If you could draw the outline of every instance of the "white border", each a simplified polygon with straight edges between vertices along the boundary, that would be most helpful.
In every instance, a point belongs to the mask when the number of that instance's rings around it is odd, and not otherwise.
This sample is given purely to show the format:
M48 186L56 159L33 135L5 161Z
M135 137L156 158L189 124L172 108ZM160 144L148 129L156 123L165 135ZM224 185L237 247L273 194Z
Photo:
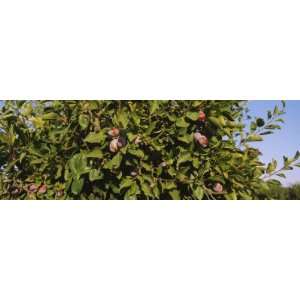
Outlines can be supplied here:
M8 300L27 299L33 300L48 299L66 300L93 299L128 299L132 300L149 299L228 299L232 300L249 299L281 299L298 300L300 295L298 274L300 266L298 233L299 225L299 201L64 201L2 201L0 212L0 280L1 284L0 298Z
M298 30L300 21L298 16L299 6L298 1L290 0L260 0L244 1L230 0L226 1L216 0L161 0L95 1L47 0L43 1L1 0L0 5L0 22L1 34L0 57L0 99L200 99L300 99L299 82L299 71L300 67Z

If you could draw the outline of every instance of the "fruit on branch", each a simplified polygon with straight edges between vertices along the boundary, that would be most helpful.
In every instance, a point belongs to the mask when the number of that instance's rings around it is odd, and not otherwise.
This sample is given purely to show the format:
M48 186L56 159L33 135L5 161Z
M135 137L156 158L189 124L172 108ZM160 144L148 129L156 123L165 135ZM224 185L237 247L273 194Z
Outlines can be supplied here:
M45 184L43 184L39 187L38 192L38 193L42 193L40 194L46 193L47 189L47 185Z
M194 138L198 143L198 141L201 137L202 136L201 133L197 132L195 133L194 134Z
M114 138L110 143L109 147L110 151L110 152L114 153L118 151L119 147L118 146L118 138Z
M110 143L109 148L112 153L114 153L118 151L118 150L126 145L126 141L124 137L118 136L120 137L113 138L111 142Z
M20 193L20 190L18 188L14 188L16 189L13 189L11 193L12 195L16 195Z
M203 111L199 111L199 113L198 120L202 122L204 122L206 119L206 115Z
M223 185L220 183L216 183L213 188L213 190L217 193L222 193L223 191Z
M112 128L112 129L108 131L108 134L112 137L118 137L120 133L120 130L117 128Z
M202 147L207 147L208 143L208 140L206 136L201 134L202 133L197 132L194 134L194 138L198 144L199 143Z
M118 139L118 143L117 144L119 148L121 148L125 146L126 144L126 142L125 138L120 136Z
M282 177L285 176L275 170L268 174L267 169L261 161L259 150L255 149L252 142L261 141L258 136L272 133L273 129L277 129L276 122L282 123L278 110L270 113L265 121L257 118L248 123L245 103L233 100L227 101L105 101L58 101L32 102L32 113L30 106L20 104L16 101L8 101L0 109L0 198L23 199L133 199L219 199L244 198L263 199L268 197L266 185L275 185L279 181L269 179L271 175ZM284 159L285 169L289 169L291 159ZM80 124L82 130L78 130Z
M31 193L35 193L37 191L38 187L36 184L30 184L28 187L28 191Z

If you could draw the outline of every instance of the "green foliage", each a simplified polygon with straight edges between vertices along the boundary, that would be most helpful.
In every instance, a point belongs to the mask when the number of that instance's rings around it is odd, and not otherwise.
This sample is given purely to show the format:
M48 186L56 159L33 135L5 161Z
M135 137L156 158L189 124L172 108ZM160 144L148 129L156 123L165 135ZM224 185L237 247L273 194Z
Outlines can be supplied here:
M244 101L183 101L179 100L167 101L61 101L6 101L0 113L0 199L199 199L268 199L270 187L279 184L272 176L284 177L284 172L299 165L299 152L292 158L284 158L282 169L277 170L277 162L273 161L266 167L259 159L260 152L251 143L263 141L263 135L270 134L279 129L283 121L279 116L284 113L284 108L276 107L273 112L268 112L266 120L259 118L251 122L248 132L244 120L246 110ZM193 137L196 132L209 141L207 145L200 142ZM200 110L205 112L206 120L199 121L198 116ZM112 128L118 128L118 133L115 137L110 134Z
M276 199L281 200L300 200L300 184L298 183L296 184L294 184L288 187L284 187L279 185L276 185L271 188L268 193L268 198L276 200Z

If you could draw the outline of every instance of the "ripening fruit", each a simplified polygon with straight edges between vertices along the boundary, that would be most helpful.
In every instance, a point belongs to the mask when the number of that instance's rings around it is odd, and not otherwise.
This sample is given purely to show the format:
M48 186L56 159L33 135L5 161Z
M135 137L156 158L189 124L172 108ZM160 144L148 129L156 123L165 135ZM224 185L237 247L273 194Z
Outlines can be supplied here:
M17 188L16 188L10 193L13 195L15 195L19 194L20 190Z
M38 193L42 193L42 194L46 192L47 190L47 185L43 184L39 187L38 192Z
M203 147L207 147L208 143L208 141L207 137L198 132L197 131L194 135L194 138L196 141L197 142Z
M108 134L112 137L115 137L119 136L120 132L118 128L111 128L113 129L109 130Z
M202 136L201 133L197 132L195 133L194 134L194 138L198 143L198 141L201 137Z
M208 140L206 136L202 135L198 141L201 146L203 147L207 147L208 143Z
M39 187L35 184L30 184L28 188L28 191L32 193L36 192L38 188Z
M222 193L223 192L223 188L222 184L218 183L216 183L213 188L213 190L217 193Z
M126 141L124 137L120 137L116 140L118 140L118 143L117 144L119 148L121 148L125 146L126 145Z
M199 111L199 113L198 120L204 122L206 119L206 115L203 111Z
M114 153L118 151L118 139L116 138L114 138L110 143L109 147L110 151Z

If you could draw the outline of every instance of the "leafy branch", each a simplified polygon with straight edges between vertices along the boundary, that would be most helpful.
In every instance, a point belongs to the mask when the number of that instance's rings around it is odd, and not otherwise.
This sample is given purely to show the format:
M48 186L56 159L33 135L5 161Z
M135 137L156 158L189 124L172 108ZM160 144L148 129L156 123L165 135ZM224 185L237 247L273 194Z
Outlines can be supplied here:
M272 162L269 163L266 169L266 174L261 178L264 180L269 179L274 176L283 177L281 178L286 178L285 174L283 172L290 170L293 170L294 167L299 167L300 169L300 153L298 150L293 158L289 158L285 156L283 156L283 165L281 168L277 169L277 161L273 159Z

